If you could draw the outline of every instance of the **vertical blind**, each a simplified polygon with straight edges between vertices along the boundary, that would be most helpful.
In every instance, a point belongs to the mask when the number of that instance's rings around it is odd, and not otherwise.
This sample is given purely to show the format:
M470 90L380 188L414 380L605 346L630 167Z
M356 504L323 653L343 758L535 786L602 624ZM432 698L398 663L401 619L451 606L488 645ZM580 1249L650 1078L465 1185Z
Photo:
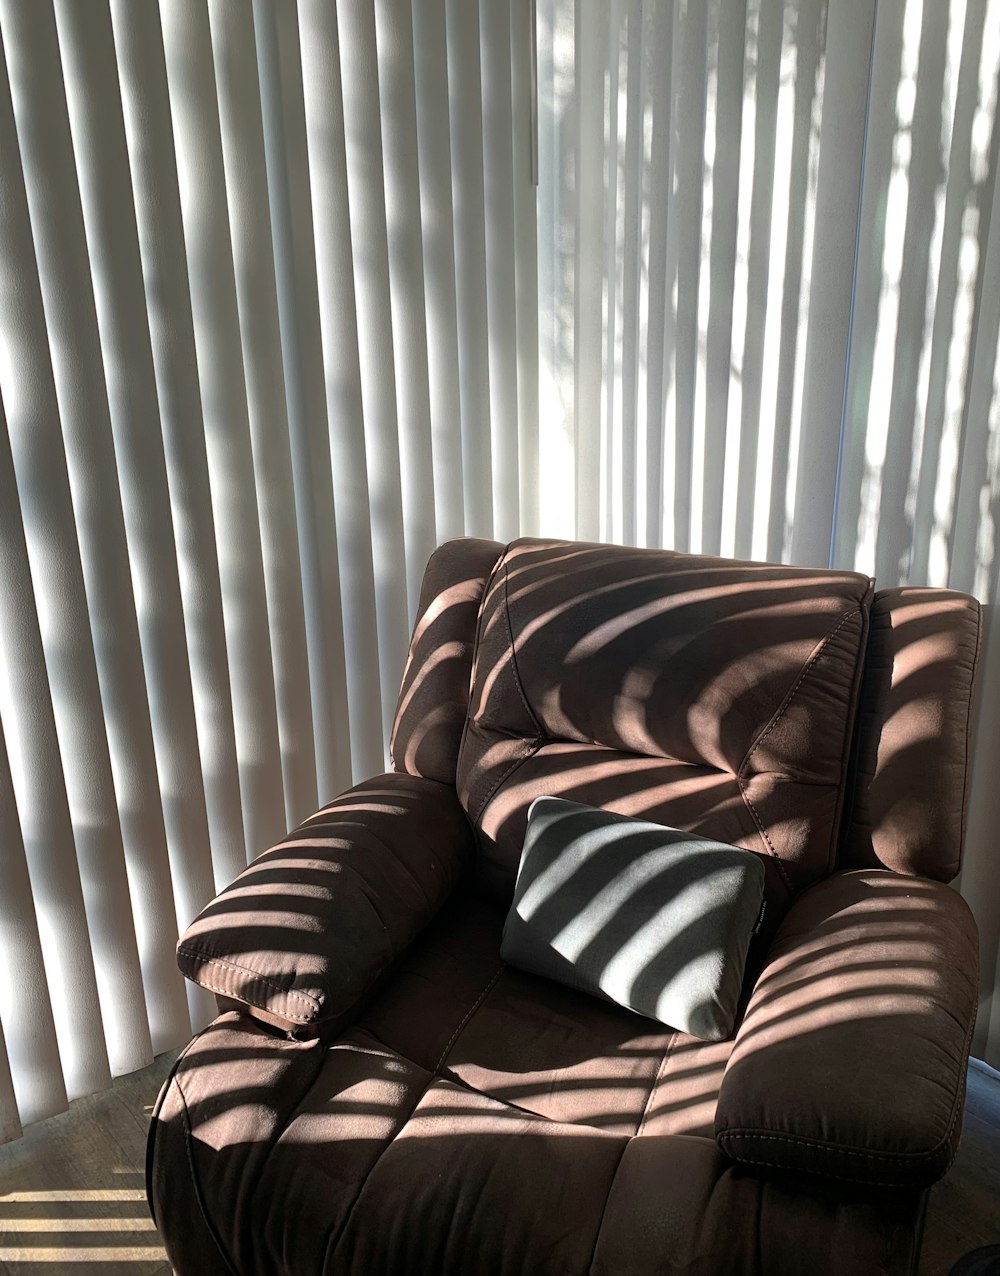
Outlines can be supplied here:
M253 856L353 780L380 770L424 561L438 540L467 533L511 538L537 522L538 333L531 108L533 33L530 0L341 1L237 0L0 0L0 847L0 1024L0 1138L183 1042L212 1009L174 970L177 931Z
M1000 581L1000 219L995 226L1000 0L536 0L498 0L149 0L0 0L0 985L0 1139L181 1043L212 1011L199 990L183 986L172 959L178 929L259 850L350 782L380 769L423 562L436 542L457 535L558 534L861 569L891 583L956 584L994 605ZM978 916L983 940L983 1000L975 1051L1000 1064L1000 915L990 851L1000 815L1000 743L986 711L977 737L966 865L960 883ZM984 704L1000 703L1000 626L992 626L982 678Z
M538 239L542 467L577 477L547 492L540 511L543 531L752 558L847 567L875 575L880 588L909 583L953 586L979 595L991 621L1000 588L1000 176L1000 2L994 0L611 0L539 0L540 185ZM995 706L1000 703L1000 625L993 623L981 674L982 710L975 747L965 865L959 885L977 915L982 943L982 999L973 1050L1000 1067L1000 898L996 890L995 831L1000 820Z

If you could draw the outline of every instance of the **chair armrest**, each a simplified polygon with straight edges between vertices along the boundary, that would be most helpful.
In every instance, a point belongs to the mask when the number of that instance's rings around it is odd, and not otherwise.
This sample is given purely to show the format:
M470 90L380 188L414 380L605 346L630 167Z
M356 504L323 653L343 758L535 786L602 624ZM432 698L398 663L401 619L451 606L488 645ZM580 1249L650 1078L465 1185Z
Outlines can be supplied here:
M735 1160L748 1164L885 1186L925 1187L940 1178L952 1161L959 1139L969 1049L977 1002L978 939L973 917L961 896L939 882L875 870L835 874L796 901L779 930L740 1026L720 1091L714 1130L719 1147Z
M178 963L183 974L210 991L240 1001L284 1024L320 1026L343 1015L368 991L397 955L419 934L451 892L472 856L472 833L453 786L409 775L388 773L358 785L322 809L255 861L194 920L177 945Z

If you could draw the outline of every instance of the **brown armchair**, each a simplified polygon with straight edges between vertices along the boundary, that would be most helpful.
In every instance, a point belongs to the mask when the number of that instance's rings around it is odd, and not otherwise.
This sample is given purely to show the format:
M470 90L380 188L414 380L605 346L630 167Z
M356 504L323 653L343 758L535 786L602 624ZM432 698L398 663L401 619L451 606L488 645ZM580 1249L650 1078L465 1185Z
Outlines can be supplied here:
M957 872L962 845L970 706L980 627L978 604L949 590L879 592L860 574L736 562L648 550L525 539L508 546L466 539L443 545L428 565L392 738L393 771L353 788L255 861L195 922L177 948L183 973L219 995L221 1016L186 1049L159 1098L149 1141L149 1202L179 1275L334 1276L734 1273L903 1273L915 1270L925 1192L949 1165L957 1144L977 984L976 928L962 899L945 885ZM744 1012L733 1040L705 1044L629 1011L505 966L498 953L531 800L550 793L705 834L759 853L766 869L766 916L748 959Z

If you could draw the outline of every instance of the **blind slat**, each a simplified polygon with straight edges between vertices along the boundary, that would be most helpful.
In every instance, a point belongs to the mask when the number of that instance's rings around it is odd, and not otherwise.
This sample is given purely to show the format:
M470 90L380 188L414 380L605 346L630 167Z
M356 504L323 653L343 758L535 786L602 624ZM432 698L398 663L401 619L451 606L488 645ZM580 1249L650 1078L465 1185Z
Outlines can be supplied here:
M22 1130L7 1052L2 1032L0 1030L0 1142L7 1142L20 1137Z
M323 0L304 0L299 9L301 59L306 122L320 320L340 561L353 774L357 781L382 768L383 751L380 680L372 548L372 504L369 497L357 323L351 222L348 202L343 103L336 7Z
M811 292L810 275L815 245L813 212L818 198L813 173L817 166L818 141L813 123L822 109L820 78L825 0L804 0L795 27L794 94L790 113L794 121L790 143L778 143L789 155L784 283L780 320L780 354L777 360L769 512L764 552L770 560L785 561L790 551L790 528L797 474L791 458L797 457L801 438L802 391L808 299Z
M613 0L607 15L608 65L605 134L606 160L603 245L604 251L605 299L602 361L604 372L602 387L602 454L605 491L602 537L607 540L620 541L622 536L622 484L620 434L621 343L624 273L617 268L624 255L624 222L621 215L623 167L620 151L622 122L624 50L622 20L625 0Z
M944 116L950 6L941 4L923 8L918 48L912 126L917 142L912 149L906 177L905 216L902 227L902 265L896 287L896 333L923 331L927 306L936 205L942 162L939 138L949 130ZM886 455L908 459L914 455L914 429L918 410L920 360L899 357L898 344L891 361L885 440ZM880 577L895 579L906 573L911 531L903 519L880 517L875 537L875 570ZM879 484L881 501L889 511L903 508L910 479L910 464L890 464L882 467Z
M186 871L174 874L175 891L185 889L185 899L178 898L178 923L185 926L216 888L229 883L246 859L222 603L180 203L159 12L152 6L113 0L111 8L156 387L158 419L163 441L197 737L196 748L183 715L173 727L160 764L164 809L173 854L188 857ZM198 850L202 846L197 795L203 789L211 844L210 862ZM164 711L183 714L183 699L168 681ZM209 1000L188 988L189 1005L207 1010Z
M200 388L222 596L247 858L256 855L284 833L285 821L274 679L244 364L239 323L232 236L229 223L219 114L208 14L201 0L162 0L161 15Z
M452 191L445 0L427 0L412 9L414 45L417 143L425 297L436 526L440 541L464 534L463 452L458 362L458 325L456 305L455 242Z
M981 290L987 249L983 244L979 224L973 232L969 219L980 220L980 197L977 189L985 164L976 163L973 135L983 88L979 73L985 44L986 3L967 6L959 65L945 72L956 90L948 158L948 180L943 209L932 248L933 312L928 318L932 339L922 358L917 450L920 459L914 489L915 513L909 571L911 580L929 579L933 544L936 570L942 569L940 550L950 537L940 535L938 492L941 479L949 497L943 506L960 512L963 503L956 501L957 489L949 481L944 454L964 409L965 429L976 421L965 402L967 388L971 392L972 358L978 342L978 316L990 327L990 306L983 312L981 302L991 294ZM973 554L957 555L949 545L948 561L969 562ZM986 160L986 148L981 144L980 159Z
M336 512L334 502L309 187L309 168L296 7L275 7L266 0L255 0L254 8L279 313L305 615L318 794L325 801L349 786L352 779L347 689Z
M641 285L643 248L642 237L642 196L645 167L644 128L644 97L641 8L638 0L629 0L623 23L625 77L619 91L625 98L624 118L619 118L619 131L624 125L624 146L622 154L624 177L621 203L622 239L625 266L622 283L620 409L621 504L621 537L625 544L637 544L637 448L640 342Z
M531 26L532 10L531 0L511 0L511 34L512 74L511 78L514 206L514 253L518 447L520 528L524 535L539 535L539 423L536 188L532 183L532 155L537 163L537 140L534 136L531 109L535 32Z
M467 0L446 0L447 66L452 168L451 176L455 245L456 301L458 328L458 357L466 531L469 535L493 537L496 518L493 506L492 431L490 412L485 208L479 14L478 5Z
M409 0L378 0L375 6L379 111L384 168L384 204L386 221L389 288L399 442L399 462L406 551L406 582L410 621L414 617L425 564L436 544L434 477L422 231L417 211L421 206L421 185L418 167L417 111L413 22Z
M563 374L563 366L573 367L575 337L573 320L574 278L570 263L574 256L575 208L564 196L564 187L575 167L576 103L573 69L577 39L574 29L574 0L537 0L536 36L538 80L537 298L539 405L538 438L538 465L544 491L542 499L545 511L540 524L543 535L574 536L577 491L586 472L594 473L600 483L600 457L583 455L577 442L578 424L574 416L573 385ZM603 183L597 193L598 209L603 205ZM599 507L600 495L595 495L594 504ZM599 393L594 405L599 410Z
M479 0L482 99L486 294L494 524L494 536L505 542L517 537L520 526L520 487L518 445L518 415L513 127L511 23L510 0Z
M701 541L703 552L718 554L721 550L724 505L725 455L729 428L728 415L734 303L744 82L743 78L747 0L726 4L725 20L718 24L717 80L712 175L708 312L706 316L704 466Z
M208 831L197 753L197 739L161 431L148 428L157 419L158 405L112 30L109 11L86 14L75 4L58 3L57 19L97 312L128 551L128 572L120 564L111 586L120 591L126 582L133 587L150 720L140 719L132 733L142 739L145 748L129 750L145 766L127 788L116 778L126 844L137 847L129 857L129 874L154 1052L167 1049L190 1027L183 983L172 967L178 920L194 916L211 885ZM141 696L129 700L134 715L146 707Z
M776 103L774 154L771 182L766 303L758 320L761 329L759 398L757 403L758 423L756 434L757 461L754 481L751 556L758 559L766 557L770 514L777 491L775 465L778 460L777 444L780 386L787 350L784 320L790 272L792 268L791 253L792 225L804 211L790 205L795 96L799 80L796 63L796 40L802 24L797 22L794 30L783 24L779 74L774 88Z
M52 7L42 3L29 6L5 4L0 11L30 222L13 227L28 263L36 258L41 298L29 296L27 279L10 316L24 361L11 358L4 394L34 581L44 582L43 631L57 723L110 1064L115 1074L141 1068L152 1056L135 932L120 921L132 915L126 857L137 874L166 855L121 506L116 483L107 492L107 476L116 473L94 300ZM66 591L66 609L55 624L48 619L58 578ZM58 518L56 536L43 545L40 521ZM70 684L81 698L75 703L68 695Z
M680 19L681 58L677 113L678 145L675 173L674 215L678 222L676 294L676 409L674 509L675 549L686 550L691 546L693 493L696 390L699 362L699 291L702 269L703 144L706 116L707 43L707 5L690 6Z
M662 214L668 207L672 187L674 67L675 4L671 0L654 7L652 29L648 54L650 60L649 83L654 86L651 112L650 163L648 198L651 211L647 252L648 269L645 366L645 468L645 528L639 529L641 542L653 547L662 543L664 511L671 505L665 489L665 432L668 397L672 382L672 342L668 303L676 257L674 219Z
M654 348L653 359L662 366L662 426L660 444L662 460L660 534L657 544L675 545L678 482L677 455L678 422L677 299L681 218L667 215L666 221L663 276L664 304L661 329L651 326L650 335ZM670 71L659 139L665 152L664 173L666 206L669 214L669 200L677 180L679 136L677 125L677 104L681 81L681 67L684 54L680 6L675 2L664 14L663 36L669 55Z
M650 262L653 222L660 215L650 202L653 182L652 165L653 119L656 96L661 83L658 66L654 61L656 14L654 6L640 5L639 16L639 145L641 157L639 188L638 260L639 268L635 342L636 352L634 519L634 542L638 545L647 545L650 522L648 506L647 456L650 437L648 367L648 343L643 341L644 327L649 318Z
M209 9L238 314L258 512L284 796L283 824L295 825L314 811L316 804L316 775L303 599L281 341L254 25L241 8L223 0L211 0ZM251 855L261 848L251 843Z
M585 0L576 0L575 78L578 86L575 98L577 145L574 179L577 198L574 211L574 327L575 331L573 389L577 435L576 460L576 534L583 540L597 540L600 534L600 462L602 355L603 324L602 221L604 177L603 148L604 82L605 50L597 27L581 21ZM539 229L540 237L547 229L543 224Z
M55 964L65 956L65 949L51 948L47 957L55 977L56 999L50 997L36 910L65 908L69 944L85 935L83 898L74 864L62 878L67 848L73 849L73 838L65 792L61 782L56 735L30 583L30 570L3 405L0 401L0 654L8 683L0 691L0 864L4 888L0 895L0 929L3 967L0 982L0 1017L16 1073L18 1107L25 1125L63 1110L67 1100L53 1010L53 999L61 1021L68 1060L72 1063L81 1045L67 1036L76 1025L71 1010L58 995L63 983ZM18 749L28 778L44 776L48 799L42 809L28 810L23 836L9 764L7 738ZM85 952L68 995L83 994L83 1011L99 1011L93 964ZM23 792L27 802L40 799L42 786L37 780ZM95 1051L104 1052L97 1022L90 1026ZM20 713L11 714L15 686ZM35 860L34 874L29 870L28 855ZM82 1077L71 1078L79 1088Z
M803 435L797 461L798 472L790 553L793 561L808 564L825 564L829 561L834 520L834 491L828 477L837 470L852 296L852 276L845 263L854 261L861 176L859 171L844 171L842 155L860 153L864 140L868 82L868 57L874 25L874 0L860 0L856 5L828 7L822 115L814 224L814 260L812 265L804 373L803 410L811 425Z
M415 574L406 567L410 551L405 541L400 470L399 426L393 369L394 359L377 59L373 10L343 1L337 7L341 32L340 55L344 114L351 126L345 130L346 179L353 253L362 408L372 516L371 528L379 660L383 740L388 741L407 645L407 579Z
M753 135L746 251L746 303L741 345L739 388L739 442L736 484L734 547L737 557L750 557L752 553L764 353L765 317L768 306L772 227L772 191L775 167L776 134L783 26L783 6L780 0L760 0L759 5L750 7L749 14L757 57L752 69ZM747 138L743 140L742 149L749 154Z
M982 271L979 288L980 304L975 326L968 391L965 400L966 431L959 470L955 522L952 536L950 585L958 589L975 592L978 596L996 598L1000 589L1000 519L995 512L1000 500L1000 399L995 388L1000 384L1000 163L996 163L1000 146L1000 129L995 129L988 219L982 218L987 238L979 259ZM994 31L1000 26L1000 0L992 0L990 19L995 18Z

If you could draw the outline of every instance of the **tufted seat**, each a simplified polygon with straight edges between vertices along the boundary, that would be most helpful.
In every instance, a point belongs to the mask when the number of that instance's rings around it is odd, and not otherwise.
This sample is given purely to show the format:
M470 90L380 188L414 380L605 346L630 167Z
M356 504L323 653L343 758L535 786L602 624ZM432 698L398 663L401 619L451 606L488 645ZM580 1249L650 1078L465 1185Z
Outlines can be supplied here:
M220 996L221 1016L190 1044L160 1096L150 1137L149 1196L176 1272L304 1276L308 1273L901 1273L914 1269L925 1191L954 1155L976 993L976 932L963 901L943 884L956 870L961 847L968 723L979 632L978 605L953 591L875 592L865 576L561 542L457 542L442 546L428 566L392 739L394 771L355 787L254 862L200 917L179 945L181 969ZM503 965L498 951L531 799L548 792L699 832L753 850L765 860L767 912L748 961L742 1020L734 1040L707 1044L615 1006Z

